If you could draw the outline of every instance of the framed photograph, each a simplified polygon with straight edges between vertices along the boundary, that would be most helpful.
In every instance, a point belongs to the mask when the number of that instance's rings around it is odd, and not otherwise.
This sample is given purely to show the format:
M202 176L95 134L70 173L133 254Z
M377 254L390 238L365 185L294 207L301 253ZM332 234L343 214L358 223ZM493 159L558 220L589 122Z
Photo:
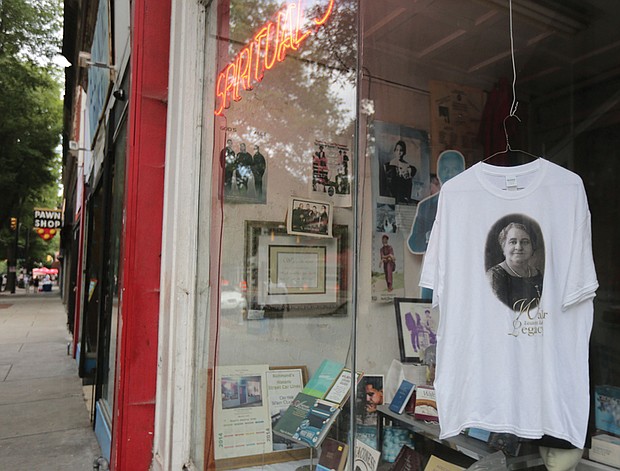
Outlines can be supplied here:
M264 154L268 154L256 143L249 143L242 140L233 139L232 136L228 136L225 147L220 150L220 162L224 169L224 195L226 203L251 204L266 204L267 182L267 163L269 159Z
M428 346L436 344L436 335L439 322L439 309L433 308L430 300L406 298L395 298L394 301L398 334L399 338L400 358L402 362L420 362L424 351Z
M284 223L258 221L246 221L246 240L245 267L248 290L247 298L250 310L261 310L265 317L313 316L322 315L347 315L348 274L348 231L347 226L335 225L331 228L333 238L319 238L312 236L290 235Z
M314 237L332 237L332 230L333 208L332 204L328 202L291 197L289 201L287 223L287 234L302 235Z
M426 131L399 124L375 121L373 131L375 139L375 154L372 161L373 177L373 196L375 202L386 201L381 198L389 198L395 205L414 205L422 199L430 194L430 149L428 135Z

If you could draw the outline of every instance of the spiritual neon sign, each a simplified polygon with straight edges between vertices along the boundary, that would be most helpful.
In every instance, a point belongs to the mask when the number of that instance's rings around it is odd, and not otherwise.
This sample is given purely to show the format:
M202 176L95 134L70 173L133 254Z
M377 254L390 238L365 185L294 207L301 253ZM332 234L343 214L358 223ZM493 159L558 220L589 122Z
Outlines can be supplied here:
M308 22L306 19L302 0L287 4L277 12L274 19L265 24L241 50L229 64L224 67L217 77L216 84L216 100L215 115L221 115L224 109L230 106L231 100L240 101L241 97L239 93L240 89L247 90L252 90L254 84L262 81L266 70L270 70L278 63L284 60L289 51L296 51L304 41L328 20L332 13L335 0L330 0L325 11L321 17L314 18Z

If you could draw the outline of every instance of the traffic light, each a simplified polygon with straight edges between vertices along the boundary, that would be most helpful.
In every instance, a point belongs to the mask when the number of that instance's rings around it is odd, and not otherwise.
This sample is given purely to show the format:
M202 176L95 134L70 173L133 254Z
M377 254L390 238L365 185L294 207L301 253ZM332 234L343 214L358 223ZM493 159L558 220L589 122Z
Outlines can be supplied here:
M11 217L10 220L10 228L13 232L14 231L17 229L17 218L13 217Z

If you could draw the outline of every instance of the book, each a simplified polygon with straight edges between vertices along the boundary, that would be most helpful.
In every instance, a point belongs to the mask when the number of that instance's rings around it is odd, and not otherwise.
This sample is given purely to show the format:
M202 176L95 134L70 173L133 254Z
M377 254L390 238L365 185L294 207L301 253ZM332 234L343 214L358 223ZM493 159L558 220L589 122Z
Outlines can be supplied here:
M372 447L359 440L355 440L355 448L354 465L353 469L361 471L375 471L379 463L381 457L381 453Z
M465 469L465 468L456 465L447 461L441 459L434 455L431 455L430 459L424 469L424 471L459 471Z
M407 380L402 380L402 381L392 401L389 406L389 409L395 413L402 414L408 402L413 394L415 390L415 385Z
M423 471L423 464L424 460L422 455L409 446L404 445L398 455L390 471Z
M416 393L416 400L414 412L414 417L420 420L435 421L439 421L437 408L435 391L432 386L418 386Z
M340 407L349 398L351 391L351 381L352 375L350 369L344 368L340 373L323 399L338 404ZM356 372L356 384L358 384L364 373Z
M302 420L292 437L293 440L307 445L314 448L318 447L322 442L339 413L340 409L334 404L320 399L316 399L308 412L306 418Z
M344 364L326 359L321 364L315 373L310 379L304 388L302 392L317 398L323 399L342 371L344 367Z
M300 392L295 397L289 406L281 415L280 419L273 426L273 432L285 438L292 439L299 426L301 425L302 421L306 419L311 407L315 404L316 398L312 396Z
M341 471L344 469L348 455L348 445L346 444L331 438L326 438L321 446L321 450L318 461L318 466L321 466L328 470L337 471Z

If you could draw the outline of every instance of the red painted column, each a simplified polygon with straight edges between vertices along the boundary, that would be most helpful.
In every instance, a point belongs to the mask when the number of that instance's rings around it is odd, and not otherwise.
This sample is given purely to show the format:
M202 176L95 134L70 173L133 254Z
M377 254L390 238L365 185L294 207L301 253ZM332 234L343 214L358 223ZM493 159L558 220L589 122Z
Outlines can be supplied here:
M121 294L119 307L118 346L110 468L117 471L148 470L152 459L157 365L157 344L159 313L159 291L163 202L170 29L171 0L134 0L132 4L132 20L130 69L131 77L128 146L126 177L125 221L122 238L121 269Z

